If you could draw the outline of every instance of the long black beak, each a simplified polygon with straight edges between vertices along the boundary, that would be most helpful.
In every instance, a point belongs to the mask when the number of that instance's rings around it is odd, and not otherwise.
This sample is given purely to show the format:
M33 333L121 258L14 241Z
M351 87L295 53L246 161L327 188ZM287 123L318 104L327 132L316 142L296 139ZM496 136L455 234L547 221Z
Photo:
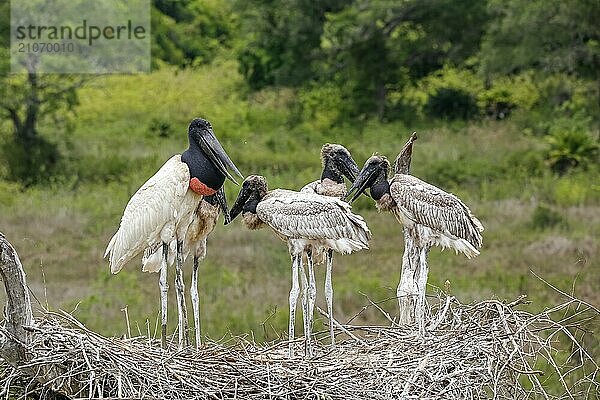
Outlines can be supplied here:
M206 129L200 136L199 144L202 150L216 168L225 176L237 185L238 183L229 172L228 168L230 169L240 177L244 177L227 154L215 136L212 129Z
M357 164L353 158L350 156L348 157L344 157L341 164L342 173L352 182L356 182L355 181L360 172L360 170Z
M373 165L366 165L358 175L352 186L350 188L346 196L346 200L351 196L350 203L357 199L367 188L371 186L377 175L378 171L377 167Z
M229 221L224 223L226 225L233 221L241 212L246 202L250 196L251 191L246 188L243 185L239 193L237 198L229 213L230 217Z
M221 187L214 195L218 203L220 208L223 213L224 219L224 225L230 224L231 220L230 213L229 213L226 196L225 192L223 187Z

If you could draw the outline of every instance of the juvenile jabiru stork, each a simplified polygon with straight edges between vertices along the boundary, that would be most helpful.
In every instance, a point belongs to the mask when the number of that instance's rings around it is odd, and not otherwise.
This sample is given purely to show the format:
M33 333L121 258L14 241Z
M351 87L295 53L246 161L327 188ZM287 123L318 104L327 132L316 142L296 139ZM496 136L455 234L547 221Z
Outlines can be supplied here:
M305 185L300 191L304 193L310 193L343 199L347 192L344 176L351 182L355 180L359 172L358 166L347 149L343 145L326 143L321 150L322 173L320 179ZM305 325L305 332L311 332L314 306L316 298L316 288L313 264L313 254L317 260L322 260L323 253L325 253L326 263L325 293L329 320L329 327L331 343L335 345L335 338L333 326L333 289L332 284L333 250L329 248L313 248L309 246L305 251L307 262L308 276L308 284L303 291L303 302L307 301L305 315L308 319L304 321ZM307 353L311 355L310 341L307 341Z
M366 223L362 217L351 212L351 205L337 198L280 189L268 191L267 180L262 176L250 175L243 183L235 203L231 209L231 220L235 219L238 214L243 213L243 222L249 229L253 230L268 226L283 240L287 242L292 262L292 285L289 297L290 314L289 327L289 354L292 358L295 351L293 347L295 312L299 292L298 273L302 263L302 255L307 246L325 247L344 254L368 248L371 233ZM310 332L305 332L305 337L310 338Z
M183 241L202 197L214 195L222 186L226 178L238 184L228 170L229 169L242 178L241 173L229 157L215 136L211 124L204 119L196 118L190 124L188 130L189 147L184 153L173 156L131 197L124 211L118 230L111 239L105 252L105 257L109 257L111 272L116 275L124 265L146 249L161 247L163 256L160 268L161 313L162 345L166 346L167 300L167 271L169 247L173 242L175 249L176 276L175 280L179 323L179 346L182 348L187 330L187 311L185 306L184 287L182 273L183 251Z
M207 239L216 226L219 215L223 212L225 224L229 224L230 220L224 188L222 187L213 195L203 197L194 213L183 242L183 264L191 253L193 256L193 266L190 290L190 294L193 308L195 339L196 348L199 348L201 341L201 324L199 306L198 283L198 277L199 261L205 259ZM142 272L159 272L163 258L162 249L162 245L155 248L147 248L142 259ZM169 244L169 250L167 260L168 268L174 263L176 249L175 240Z
M412 145L417 136L413 134L395 161L395 175L388 181L389 160L377 154L369 158L349 191L348 196L353 201L368 188L379 210L391 211L403 226L405 245L405 252L403 256L403 269L397 293L399 300L401 323L412 323L416 318L420 332L424 332L424 314L426 285L428 272L427 255L432 246L448 247L454 249L456 253L461 252L469 259L480 254L483 226L470 210L459 198L413 176L408 174L409 170Z

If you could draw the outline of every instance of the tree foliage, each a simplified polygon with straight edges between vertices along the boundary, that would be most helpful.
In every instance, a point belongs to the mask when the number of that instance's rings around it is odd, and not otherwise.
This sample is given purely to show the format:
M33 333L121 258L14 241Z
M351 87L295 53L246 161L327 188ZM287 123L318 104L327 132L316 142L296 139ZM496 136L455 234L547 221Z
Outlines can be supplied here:
M238 2L237 6L240 10L241 30L238 55L241 71L252 88L259 89L270 85L285 86L298 86L311 80L317 75L316 62L322 56L320 48L321 39L327 14L339 10L345 2L337 0L251 0Z
M374 118L384 121L400 119L407 123L432 119L506 119L529 113L527 118L520 116L525 131L548 135L546 159L552 170L559 173L588 165L596 155L597 135L592 131L600 121L600 0L532 0L228 0L153 0L151 8L153 69L168 63L183 68L194 68L217 59L235 58L249 90L259 91L271 87L292 89L290 125L307 123L320 130ZM51 134L67 130L70 116L78 103L77 90L84 80L76 76L53 76L37 74L8 75L9 2L0 5L0 118L9 123L10 133L4 132L3 145L10 177L29 183L45 179L60 159L59 144ZM555 121L576 117L586 122L576 131L551 129Z
M11 122L12 128L12 136L3 143L2 151L6 158L9 177L27 184L37 183L46 179L51 175L60 158L60 153L56 143L42 135L41 131L52 133L68 127L68 115L78 103L78 99L76 90L87 78L71 76L42 75L32 72L24 75L7 76L0 84L0 114ZM52 128L40 130L39 123L43 118Z
M39 126L40 119L46 118L52 125L51 131L67 127L68 114L78 103L76 90L86 78L65 75L39 74L32 68L27 74L9 74L10 64L8 45L8 35L0 35L4 42L0 43L0 117L11 122L12 132L3 142L0 151L6 159L6 166L9 178L28 184L39 182L51 175L61 156L56 143L41 134ZM2 4L0 12L0 31L7 31L9 27L8 12L8 4Z
M547 1L499 0L489 0L489 9L493 17L482 47L482 70L488 76L517 73L525 69L533 69L544 72L562 72L575 75L581 78L595 80L597 103L600 107L600 23L600 0L574 0L570 1L552 0Z
M356 116L376 115L385 118L388 91L403 87L409 81L423 77L447 63L460 63L476 52L488 18L485 3L477 0L460 1L456 0L394 1L384 0L343 2L336 0L309 1L305 0L255 0L248 2L241 15L243 33L238 57L242 72L251 87L257 90L266 86L299 86L334 81L341 89L341 93L350 104L350 110Z
M213 0L182 0L178 1L166 0L154 0L151 14L152 30L152 53L154 59L181 66L187 66L199 63L209 63L223 49L230 47L236 30L235 25L235 17L228 2Z
M0 117L10 123L11 131L3 141L0 150L6 160L5 166L8 178L22 182L27 185L46 181L55 171L61 156L55 134L67 130L70 115L78 103L77 89L91 78L84 76L70 75L40 74L33 65L23 74L9 74L10 66L9 48L10 11L8 1L0 4ZM155 66L162 62L183 66L210 62L231 40L234 29L234 19L227 4L210 0L185 0L179 1L155 0L151 9L152 33L152 53Z
M552 0L547 1L499 0L489 0L489 9L493 17L482 47L483 70L487 73L510 73L529 68L542 68L552 71L562 71L596 79L600 79L600 2L596 0L574 0L570 1Z

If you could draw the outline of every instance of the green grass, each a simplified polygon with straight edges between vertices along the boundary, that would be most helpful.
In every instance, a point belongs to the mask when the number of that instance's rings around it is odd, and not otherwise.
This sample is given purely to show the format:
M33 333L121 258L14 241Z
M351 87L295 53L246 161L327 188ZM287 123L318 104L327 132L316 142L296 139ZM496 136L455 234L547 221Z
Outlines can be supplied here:
M525 292L534 301L530 308L537 311L557 300L557 295L530 274L531 269L567 291L576 280L575 293L598 305L600 237L600 190L589 182L600 182L598 168L556 178L537 155L544 146L542 138L525 134L512 122L448 123L436 122L414 126L373 122L325 129L318 121L289 126L289 105L295 97L290 90L268 91L244 97L245 88L234 63L224 61L195 70L178 71L166 68L149 75L98 77L81 91L72 134L68 136L67 173L52 184L24 189L16 184L0 181L0 228L17 249L26 268L30 286L43 305L47 300L51 308L76 309L76 315L91 328L108 335L120 335L126 331L122 309L126 305L133 324L146 333L146 319L153 332L159 310L158 275L142 274L134 261L119 274L112 277L102 255L130 196L169 156L186 149L186 125L196 115L210 119L217 135L244 174L258 173L267 176L271 187L299 188L320 175L319 150L324 141L346 144L361 165L375 150L393 159L410 133L416 129L419 138L414 147L412 173L461 197L485 225L483 254L474 260L433 248L430 257L430 293L450 280L452 293L465 302L490 298L513 299ZM252 332L257 339L273 339L286 330L290 263L286 245L268 231L248 232L239 221L227 227L219 226L209 240L208 256L201 266L200 290L204 333L215 339L230 332L237 334ZM364 295L376 301L395 295L402 254L401 228L390 214L377 214L370 199L360 198L354 209L365 217L374 234L370 251L334 259L335 314L341 321L351 317L368 302ZM556 212L564 223L542 227L536 226L535 211L540 204ZM323 308L324 267L317 267L318 303ZM151 130L156 121L168 124L171 134L164 138ZM375 311L361 313L361 322L384 322ZM176 327L174 293L170 292L170 330ZM237 187L227 184L226 191L231 202L236 197ZM42 124L44 135L53 135L51 124ZM396 314L394 301L384 305L392 315ZM189 283L189 265L185 273Z

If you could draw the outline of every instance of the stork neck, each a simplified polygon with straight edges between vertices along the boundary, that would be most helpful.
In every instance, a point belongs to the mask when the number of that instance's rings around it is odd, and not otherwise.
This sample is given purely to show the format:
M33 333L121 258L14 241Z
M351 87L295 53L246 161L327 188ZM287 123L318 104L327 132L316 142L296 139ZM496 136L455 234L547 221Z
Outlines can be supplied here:
M327 178L337 183L342 183L344 182L342 174L339 172L337 168L331 166L331 162L326 160L321 177L321 181L322 181Z
M375 200L380 200L385 194L389 194L390 192L390 188L389 184L385 178L384 179L380 179L375 182L371 187L370 189L372 198Z
M190 173L190 179L196 178L210 188L214 190L217 190L221 188L225 180L225 176L216 168L206 156L194 139L190 137L188 149L182 154L181 159L188 166Z
M203 198L202 200L207 202L209 204L213 206L217 205L217 202L216 195L212 195L208 196L203 196Z

